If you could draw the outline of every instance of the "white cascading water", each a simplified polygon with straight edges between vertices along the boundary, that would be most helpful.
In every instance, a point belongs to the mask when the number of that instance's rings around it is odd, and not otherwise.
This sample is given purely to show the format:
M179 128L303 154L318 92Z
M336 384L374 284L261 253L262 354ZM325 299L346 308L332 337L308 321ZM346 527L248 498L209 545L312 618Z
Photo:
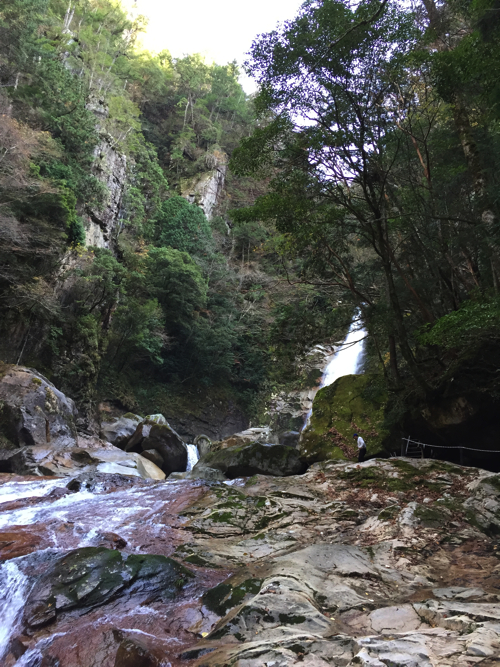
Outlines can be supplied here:
M12 560L6 562L0 566L0 660L4 657L8 649L9 641L16 626L25 603L28 585L28 579L19 569L15 562Z
M197 446L192 444L188 444L186 445L188 452L188 459L187 463L186 472L191 471L194 466L198 462L199 458L199 454Z
M359 313L356 313L354 317L346 337L339 349L325 368L318 390L326 386L333 384L337 379L346 375L355 374L359 372L362 360L364 348L364 340L367 334L359 320ZM312 414L312 406L307 414L302 431L306 428Z

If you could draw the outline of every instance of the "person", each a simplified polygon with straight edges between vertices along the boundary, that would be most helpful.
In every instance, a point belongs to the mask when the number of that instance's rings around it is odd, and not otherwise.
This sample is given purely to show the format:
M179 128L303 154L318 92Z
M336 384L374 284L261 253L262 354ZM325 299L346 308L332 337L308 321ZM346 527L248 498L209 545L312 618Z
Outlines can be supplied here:
M358 463L362 463L365 459L366 453L366 445L362 437L356 433L353 435L354 439L357 439L358 455Z

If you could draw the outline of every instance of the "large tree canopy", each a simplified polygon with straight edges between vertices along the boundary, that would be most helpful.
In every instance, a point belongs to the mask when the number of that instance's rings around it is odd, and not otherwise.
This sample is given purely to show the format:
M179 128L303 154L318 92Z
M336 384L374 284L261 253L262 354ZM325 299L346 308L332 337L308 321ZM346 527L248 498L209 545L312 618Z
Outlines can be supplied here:
M414 11L398 2L369 0L354 5L340 0L313 0L304 4L295 20L260 38L253 45L248 68L262 86L256 105L265 124L241 143L231 162L238 174L265 174L271 177L271 189L252 210L238 211L235 219L272 218L284 234L283 253L302 258L302 281L329 286L333 302L348 299L361 310L382 366L396 389L401 383L401 373L408 373L426 395L442 390L453 372L454 362L445 351L423 350L424 336L420 333L444 318L431 342L436 343L452 312L466 300L495 301L500 272L497 187L499 133L495 117L485 111L497 85L488 74L482 87L476 86L482 66L478 58L483 51L492 63L498 54L489 34L487 45L477 26L478 8L428 3ZM469 63L466 81L444 76L445 68L459 70L468 49L476 55ZM466 336L469 347L474 344L475 336Z

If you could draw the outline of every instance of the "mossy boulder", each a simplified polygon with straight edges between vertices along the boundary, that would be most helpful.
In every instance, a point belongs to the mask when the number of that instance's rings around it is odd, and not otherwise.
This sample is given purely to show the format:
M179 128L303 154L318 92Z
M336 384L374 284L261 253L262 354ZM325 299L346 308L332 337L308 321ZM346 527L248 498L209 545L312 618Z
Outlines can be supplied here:
M125 559L120 552L102 547L84 547L73 551L58 559L50 569L42 575L31 591L25 609L24 620L28 627L35 628L54 621L59 613L77 609L82 613L103 605L118 596L144 595L150 600L158 597L164 600L172 600L188 580L193 576L191 572L178 562L160 555L131 555Z
M77 442L75 421L77 414L74 402L57 389L51 382L35 370L19 366L0 363L0 448L7 450L26 447L43 446L52 449L62 449L75 446Z
M258 474L278 476L285 476L303 474L308 466L300 459L298 451L285 445L269 445L256 442L248 445L233 447L209 453L202 457L193 470L194 473L199 465L219 470L227 477L231 479Z
M309 464L330 459L349 459L356 457L357 447L352 435L356 432L361 435L365 441L368 455L378 455L383 453L390 434L384 426L384 414L388 399L386 390L380 385L378 376L371 374L347 375L340 378L331 385L319 390L313 402L313 412L308 426L302 434L300 441L300 453L303 460Z

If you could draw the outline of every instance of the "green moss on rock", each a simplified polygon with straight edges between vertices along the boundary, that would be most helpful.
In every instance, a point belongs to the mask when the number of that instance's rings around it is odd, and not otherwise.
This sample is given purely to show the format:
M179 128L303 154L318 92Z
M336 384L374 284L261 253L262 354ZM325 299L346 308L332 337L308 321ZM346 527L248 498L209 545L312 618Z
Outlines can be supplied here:
M313 410L309 425L302 435L300 449L301 457L309 464L330 459L349 459L355 456L357 449L352 436L355 431L365 439L368 455L377 455L383 453L390 434L384 426L384 415L388 399L387 393L378 382L378 376L371 374L343 376L329 386L318 391L313 403Z
M202 600L204 605L211 611L222 617L226 615L229 610L242 603L246 597L256 595L260 590L262 583L262 579L247 579L240 584L233 586L229 583L224 582L206 592L203 596Z
M297 450L283 445L267 445L256 442L247 445L232 447L208 453L200 459L200 463L212 468L219 470L230 479L258 474L280 476L295 475L304 473L307 466L301 461Z

